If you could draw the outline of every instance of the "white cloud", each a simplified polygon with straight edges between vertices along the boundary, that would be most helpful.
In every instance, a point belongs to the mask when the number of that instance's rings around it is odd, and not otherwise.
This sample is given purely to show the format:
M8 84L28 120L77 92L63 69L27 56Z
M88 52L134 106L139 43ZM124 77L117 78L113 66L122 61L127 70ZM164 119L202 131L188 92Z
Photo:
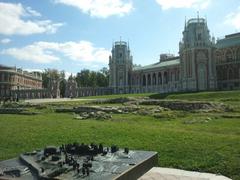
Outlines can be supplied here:
M60 23L54 23L50 20L42 20L36 19L37 16L37 18L41 17L41 14L30 7L28 7L24 8L21 3L16 4L12 3L8 3L0 2L0 34L9 35L26 35L40 33L55 33L58 28L64 24Z
M2 45L3 44L7 44L11 42L11 39L7 38L6 38L4 39L3 39L0 41Z
M237 29L235 30L240 30L240 6L239 6L236 11L229 13L225 18L224 24L232 26L235 28Z
M69 59L77 62L90 63L92 64L97 63L106 63L108 62L108 58L110 54L110 51L103 48L99 48L94 46L91 42L86 41L74 42L71 41L63 43L50 42L46 42L40 41L41 42L36 42L30 45L20 48L13 48L5 49L1 51L1 54L11 56L19 60L23 60L38 63L52 63L61 60L61 56L67 57Z
M40 46L36 43L34 43L34 44L26 46L22 48L11 48L3 50L2 50L1 54L5 55L9 55L19 60L32 61L38 63L47 63L54 62L60 60L59 57L56 56L51 53L53 52L48 52L47 49L45 49Z
M40 69L23 69L29 72L44 72L44 70Z
M35 16L40 17L43 16L38 12L34 10L30 7L28 7L25 9L27 13L28 14L31 16Z
M66 72L65 73L65 79L68 79L72 74L72 76L76 76L76 73Z
M189 8L204 9L208 7L211 2L211 0L156 0L156 2L160 5L163 10L167 10L173 8Z
M56 3L59 3L75 7L79 9L84 13L89 14L92 16L102 18L106 18L113 15L117 15L122 16L129 13L133 8L133 7L132 3L128 0L129 1L123 0L55 0Z

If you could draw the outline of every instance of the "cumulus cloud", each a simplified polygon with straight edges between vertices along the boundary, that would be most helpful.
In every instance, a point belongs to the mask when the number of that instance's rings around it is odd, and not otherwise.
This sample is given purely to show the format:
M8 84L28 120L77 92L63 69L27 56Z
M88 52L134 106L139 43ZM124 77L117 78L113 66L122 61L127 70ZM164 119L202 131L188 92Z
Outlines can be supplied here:
M63 23L54 23L50 20L43 20L35 19L41 17L41 14L30 7L23 7L21 3L16 4L12 3L10 3L0 2L0 34L9 35L26 35L40 33L55 33L59 27L63 25Z
M41 72L41 73L45 71L42 69L23 69L29 72Z
M3 44L7 44L11 42L11 39L7 38L6 38L4 39L3 39L0 41L2 45Z
M123 0L55 0L56 3L59 3L75 7L82 11L84 13L89 14L92 16L102 18L106 18L113 15L117 15L122 16L130 12L133 8L133 7L132 3L128 0L129 1Z
M1 54L5 55L9 55L19 60L32 61L32 62L41 63L48 63L60 60L58 56L53 55L52 51L47 51L49 50L42 47L37 43L34 44L30 45L29 45L22 48L12 48L6 49L1 51Z
M239 6L236 11L229 13L225 18L224 24L229 25L233 27L237 30L239 31L240 29L240 6Z
M156 0L156 2L160 5L163 10L167 10L173 8L189 8L204 9L208 7L211 1L212 0Z
M65 79L68 79L72 74L72 76L76 76L76 73L66 72L65 73Z
M20 48L11 48L2 50L1 53L3 55L8 55L13 57L19 60L23 60L38 63L52 63L61 60L61 56L67 57L68 59L79 62L88 63L104 63L108 62L108 58L110 54L110 51L103 48L95 47L92 43L87 41L73 42L71 41L63 43L52 42L48 42L40 41L41 42L36 42L30 45Z

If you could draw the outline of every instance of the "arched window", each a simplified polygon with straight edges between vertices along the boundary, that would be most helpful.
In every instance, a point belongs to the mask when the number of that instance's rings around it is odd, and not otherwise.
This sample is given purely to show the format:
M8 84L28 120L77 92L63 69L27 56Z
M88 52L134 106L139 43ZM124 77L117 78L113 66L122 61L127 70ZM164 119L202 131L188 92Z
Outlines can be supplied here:
M239 60L240 62L240 48L238 48L236 56L238 62Z
M151 75L149 73L147 77L147 81L148 83L147 82L148 86L151 86Z
M143 75L143 86L146 86L146 77L147 76Z
M177 70L175 74L175 80L178 81L179 79L179 70Z
M226 62L231 62L233 59L233 55L231 50L228 50L225 55Z
M230 67L228 70L228 78L229 80L234 79L234 73L232 69Z
M199 41L202 40L202 34L200 33L199 32L197 38Z
M216 54L216 61L217 65L218 63L222 63L222 53L219 51L217 51Z
M168 82L168 73L166 72L164 72L164 84L167 84Z
M162 76L160 71L158 74L158 85L161 85L162 83Z
M171 73L171 81L175 81L175 74L173 70Z
M154 73L152 77L153 81L153 85L156 85L156 74Z

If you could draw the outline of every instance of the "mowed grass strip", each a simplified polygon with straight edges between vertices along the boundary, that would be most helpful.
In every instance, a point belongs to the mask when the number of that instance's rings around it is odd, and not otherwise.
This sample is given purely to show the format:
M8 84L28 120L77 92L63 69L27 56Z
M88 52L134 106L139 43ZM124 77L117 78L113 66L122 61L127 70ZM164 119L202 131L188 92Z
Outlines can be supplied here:
M128 147L131 149L138 149L156 151L159 153L159 166L179 168L189 170L195 170L204 172L219 173L235 179L240 179L240 121L237 119L230 119L218 118L206 123L186 124L182 123L188 119L196 118L199 115L190 113L185 117L179 118L172 120L157 119L150 116L129 115L113 115L113 119L104 121L91 119L82 121L74 119L72 113L62 113L58 114L47 110L45 113L34 116L16 115L0 115L0 122L1 131L0 140L0 159L2 160L18 156L20 153L44 147L47 145L59 145L65 143L80 142L89 143L93 142L98 143L102 143L109 146L115 144L121 147Z
M238 90L234 90L236 91L219 91L201 92L185 93L181 93L157 94L152 94L148 95L152 98L159 99L170 99L189 100L198 100L217 101L239 101L240 99L240 91Z

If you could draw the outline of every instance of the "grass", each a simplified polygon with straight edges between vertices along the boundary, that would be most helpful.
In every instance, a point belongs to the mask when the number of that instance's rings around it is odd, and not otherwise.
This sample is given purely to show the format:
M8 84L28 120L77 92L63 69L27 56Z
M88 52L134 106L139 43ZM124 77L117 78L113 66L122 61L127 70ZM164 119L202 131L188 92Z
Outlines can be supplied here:
M199 100L218 101L239 101L240 99L240 91L212 91L208 92L202 92L184 93L179 93L161 94L154 94L150 95L151 98L160 99L170 99L189 100Z
M144 116L125 114L127 115L114 114L112 120L103 120L105 121L91 119L82 121L74 119L72 113L54 113L51 109L53 105L49 104L46 109L38 110L43 113L35 116L17 115L0 115L0 125L1 129L0 142L0 160L11 158L16 156L23 152L45 147L47 145L58 145L75 141L89 143L93 142L98 143L102 143L108 146L115 144L122 148L127 147L131 149L140 149L156 151L159 153L159 166L164 167L170 167L205 172L215 173L224 175L234 179L240 180L240 122L239 118L224 116L225 115L239 114L238 112L218 113L197 113L168 111L177 117L171 120L167 116L162 118L155 118L151 116ZM169 99L200 100L211 100L223 102L222 99L233 99L233 101L229 100L227 103L236 105L240 104L234 97L239 98L239 91L234 91L230 92L207 92L184 94L170 94L160 98ZM79 104L76 102L67 102L61 105L70 106ZM201 120L208 119L212 119L205 123ZM194 123L184 123L193 120ZM120 97L119 96L109 96L111 97ZM140 97L147 96L143 94ZM137 94L133 97L139 97Z

